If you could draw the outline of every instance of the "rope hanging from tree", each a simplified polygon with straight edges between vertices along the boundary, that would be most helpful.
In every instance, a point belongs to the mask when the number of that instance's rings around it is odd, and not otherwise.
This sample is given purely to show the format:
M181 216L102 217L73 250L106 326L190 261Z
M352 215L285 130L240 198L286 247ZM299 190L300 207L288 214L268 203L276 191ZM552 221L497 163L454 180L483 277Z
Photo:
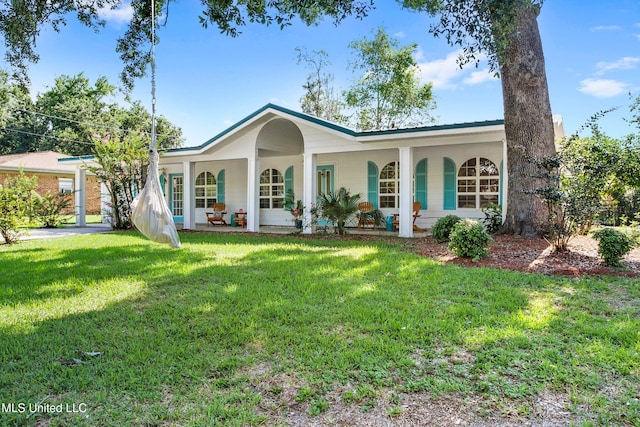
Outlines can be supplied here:
M152 101L151 140L149 150L150 163L144 189L136 196L131 205L133 223L140 232L151 240L161 243L165 243L177 248L181 247L180 242L172 215L167 205L160 183L158 170L159 156L156 147L156 114L155 59L155 0L151 0L151 26L152 30L151 39L151 91Z

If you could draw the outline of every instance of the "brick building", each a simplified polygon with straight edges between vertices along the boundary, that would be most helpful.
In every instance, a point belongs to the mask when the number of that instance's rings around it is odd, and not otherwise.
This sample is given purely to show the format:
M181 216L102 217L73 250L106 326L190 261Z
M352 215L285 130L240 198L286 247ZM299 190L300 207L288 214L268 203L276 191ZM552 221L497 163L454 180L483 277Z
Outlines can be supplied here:
M27 177L37 176L37 183L36 192L42 196L49 191L53 193L60 192L68 193L73 204L68 213L73 214L75 201L73 193L75 189L75 178L76 166L57 162L59 158L69 157L68 155L51 151L45 151L6 155L0 156L0 184L3 184L8 176L16 176L21 167ZM95 176L86 174L86 214L101 214L101 185Z

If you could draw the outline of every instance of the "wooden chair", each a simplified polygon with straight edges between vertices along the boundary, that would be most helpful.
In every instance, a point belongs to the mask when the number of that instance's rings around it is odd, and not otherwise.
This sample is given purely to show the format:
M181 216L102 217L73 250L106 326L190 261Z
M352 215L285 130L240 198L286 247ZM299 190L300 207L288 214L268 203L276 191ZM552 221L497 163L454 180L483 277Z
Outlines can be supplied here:
M223 225L227 225L226 220L225 222L224 216L227 212L226 211L226 207L225 203L214 203L213 208L213 212L206 212L208 224L216 225L217 224Z
M415 201L412 208L413 214L413 230L419 232L424 232L425 230L415 224L416 219L421 216L419 212L421 211L422 205L420 201ZM394 214L393 225L394 231L399 228L399 214Z
M358 228L363 228L368 225L370 225L375 229L375 219L372 213L374 210L372 202L362 202L358 204L359 215L358 213Z
M234 222L236 226L241 226L242 228L246 228L247 224L247 213L241 210L237 212L235 212L234 221Z

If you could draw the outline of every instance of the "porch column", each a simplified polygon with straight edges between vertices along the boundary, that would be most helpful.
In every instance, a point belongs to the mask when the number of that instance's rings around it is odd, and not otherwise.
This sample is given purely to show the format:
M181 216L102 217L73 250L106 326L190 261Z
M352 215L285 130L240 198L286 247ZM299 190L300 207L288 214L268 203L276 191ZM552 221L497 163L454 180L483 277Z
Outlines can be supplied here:
M258 232L260 219L259 194L260 160L257 156L247 157L247 171L248 175L247 184L247 230L253 232Z
M316 171L317 159L317 154L303 153L303 206L305 206L303 225L304 224L303 234L312 234L311 220L312 218L310 208L316 204L316 189L317 185L316 181L317 177Z
M503 166L501 171L500 180L502 192L502 222L504 223L506 219L507 208L508 200L508 187L509 183L508 174L508 168L507 143L506 139L503 139L503 154L502 158Z
M413 237L413 217L412 213L413 209L412 179L413 171L413 155L411 147L399 147L399 161L400 175L399 183L400 187L399 200L399 237Z
M75 193L75 202L76 224L78 226L86 226L86 171L79 166L75 170L75 181L74 185Z
M183 229L187 230L196 228L194 196L195 170L195 162L183 162Z

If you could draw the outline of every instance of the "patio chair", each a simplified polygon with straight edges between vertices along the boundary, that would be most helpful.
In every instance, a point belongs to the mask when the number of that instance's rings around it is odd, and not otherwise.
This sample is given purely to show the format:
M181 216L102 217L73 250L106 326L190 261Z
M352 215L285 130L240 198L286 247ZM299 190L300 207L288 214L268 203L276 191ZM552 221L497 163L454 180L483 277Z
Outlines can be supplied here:
M227 212L226 211L226 207L225 203L213 203L213 212L206 212L207 220L208 224L214 225L218 224L223 225L227 225L226 220L225 222L224 216Z
M419 212L421 211L422 205L420 201L415 201L412 208L413 214L413 230L419 232L424 232L425 230L415 224L416 219L421 216ZM398 230L399 226L399 214L394 214L393 225L394 231Z
M359 215L358 213L358 228L363 228L370 225L375 229L375 217L373 213L374 211L373 204L370 202L362 202L358 204Z

